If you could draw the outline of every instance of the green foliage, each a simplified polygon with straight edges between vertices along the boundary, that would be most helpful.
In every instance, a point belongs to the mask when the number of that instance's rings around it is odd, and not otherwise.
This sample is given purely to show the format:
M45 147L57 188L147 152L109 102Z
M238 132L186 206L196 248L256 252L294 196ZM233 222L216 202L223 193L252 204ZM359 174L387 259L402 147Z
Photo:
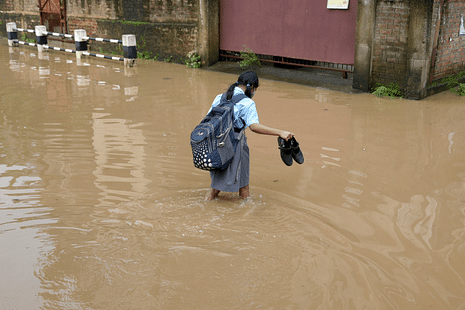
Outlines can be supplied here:
M117 51L119 52L113 51L112 50L111 55L123 56L125 54L121 51Z
M144 50L146 46L146 42L144 37L140 35L140 39L136 42L140 42L138 43L137 44L137 58L139 59L143 59L147 60L152 58L152 53L148 51L144 51L143 48Z
M151 57L152 53L147 51L141 51L143 52L137 51L137 58L142 59L147 59L145 60L151 59Z
M26 32L25 34L24 32L21 38L21 42L22 41L30 43L35 43L35 41L36 40L27 38Z
M111 54L113 56L117 55L118 56L123 56L124 53L121 51L110 51L112 52L105 51L100 47L98 47L99 51L99 53L104 54Z
M458 83L458 86L454 88L449 89L454 93L456 93L456 94L461 96L465 96L465 84L463 83Z
M457 77L455 76L451 76L449 77L443 78L441 82L444 84L446 84L446 87L450 89L457 86L458 84Z
M170 56L166 58L165 57L164 62L171 62L171 61L173 57L174 56Z
M128 24L132 25L137 26L148 24L149 24L148 22L132 21L121 21L122 24Z
M149 22L133 21L117 20L112 20L111 23L113 23L113 24L117 22L119 22L124 25L124 24L129 25L139 26L141 25L150 24Z
M201 66L201 58L197 53L196 51L192 51L187 54L187 58L185 61L186 66L190 68L200 68Z
M461 96L465 96L465 84L459 82L458 80L465 76L465 71L464 71L456 75L444 78L441 82L444 83L449 90L454 93Z
M387 85L381 84L382 83L377 83L373 90L372 94L373 94L379 97L390 97L391 99L398 98L398 97L402 99L403 95L398 84L396 83L391 83Z
M239 62L241 69L246 69L254 65L262 66L259 60L257 55L253 52L253 50L249 48L244 45L244 50L242 50L241 49L240 56L243 60Z

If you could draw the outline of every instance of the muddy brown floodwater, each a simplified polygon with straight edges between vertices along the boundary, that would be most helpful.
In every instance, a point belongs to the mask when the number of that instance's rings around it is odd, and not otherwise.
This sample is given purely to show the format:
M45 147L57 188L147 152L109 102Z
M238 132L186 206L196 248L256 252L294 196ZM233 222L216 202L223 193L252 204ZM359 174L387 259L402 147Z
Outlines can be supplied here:
M255 98L262 123L295 132L305 157L305 164L286 167L280 159L276 138L247 132L251 155L251 198L243 202L228 193L211 202L202 201L210 181L208 173L194 168L189 143L190 132L206 113L214 97L237 79L236 75L192 69L176 64L140 61L137 68L125 70L121 62L87 57L79 63L73 54L52 51L40 54L30 46L12 47L0 46L0 308L5 309L388 309L465 309L465 99L446 91L421 101L381 99L369 94L350 94L262 79Z

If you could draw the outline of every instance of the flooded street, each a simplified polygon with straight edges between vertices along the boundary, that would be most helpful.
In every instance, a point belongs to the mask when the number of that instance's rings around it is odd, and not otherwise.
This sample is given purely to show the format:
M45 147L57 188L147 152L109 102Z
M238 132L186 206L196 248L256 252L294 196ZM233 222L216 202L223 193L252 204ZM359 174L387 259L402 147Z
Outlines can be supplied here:
M208 203L202 200L210 184L209 173L193 167L189 134L207 112L214 97L236 81L236 75L187 68L183 65L140 60L137 67L125 69L122 62L87 57L78 62L74 54L52 51L39 55L36 48L24 46L12 48L0 43L0 309L205 309L465 309L465 99L446 91L420 101L382 99L369 94L351 94L263 79L254 98L261 123L294 132L305 157L305 164L288 167L281 161L276 138L247 132L251 160L250 187L252 197L245 201L236 199L237 194L221 193L219 198Z

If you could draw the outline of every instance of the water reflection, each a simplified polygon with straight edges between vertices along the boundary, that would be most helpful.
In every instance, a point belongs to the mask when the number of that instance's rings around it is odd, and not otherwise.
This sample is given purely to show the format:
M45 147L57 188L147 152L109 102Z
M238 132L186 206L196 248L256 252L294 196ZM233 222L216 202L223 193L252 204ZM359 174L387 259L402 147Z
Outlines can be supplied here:
M36 222L41 220L35 220L43 211L47 211L47 209L34 208L39 205L40 192L40 188L35 188L40 184L41 178L37 176L21 175L23 173L30 170L28 167L15 165L11 166L0 164L0 205L2 205L2 214L0 225L2 232L18 229L29 226L34 226ZM18 227L18 224L12 225L8 225L17 222L22 222Z
M109 113L96 113L92 113L93 145L96 155L95 162L97 167L93 174L96 178L94 182L95 186L102 191L99 206L111 206L115 203L134 199L148 191L148 186L151 181L145 178L144 175L146 170L145 161L146 154L144 149L147 144L140 128L144 125L143 123L135 124L126 124L127 120L111 118ZM113 189L117 186L118 190Z
M0 257L0 272L4 281L0 281L0 295L3 299L0 304L26 308L38 308L44 301L38 296L41 291L41 283L34 274L41 264L41 260L52 247L48 234L42 232L40 227L56 222L56 220L49 217L50 211L49 207L40 204L40 194L42 182L40 177L34 175L34 167L17 165L11 165L0 164L0 242L1 246ZM0 145L5 146L4 142Z
M121 65L98 59L81 59L51 51L45 57L24 48L0 54L0 64L5 86L1 91L0 148L0 246L10 250L0 252L0 271L13 281L0 283L1 302L21 308L66 309L176 309L180 308L199 309L305 308L312 309L459 309L464 307L465 274L462 260L465 249L465 143L463 99L446 93L418 102L382 99L369 95L348 95L308 87L263 80L255 98L262 123L290 129L297 135L306 160L304 165L285 166L281 161L275 138L247 133L251 152L251 200L239 201L231 194L209 203L201 200L209 182L209 175L193 168L189 145L189 133L207 111L213 97L226 89L236 76L186 68L180 65L144 61L136 70L125 70Z

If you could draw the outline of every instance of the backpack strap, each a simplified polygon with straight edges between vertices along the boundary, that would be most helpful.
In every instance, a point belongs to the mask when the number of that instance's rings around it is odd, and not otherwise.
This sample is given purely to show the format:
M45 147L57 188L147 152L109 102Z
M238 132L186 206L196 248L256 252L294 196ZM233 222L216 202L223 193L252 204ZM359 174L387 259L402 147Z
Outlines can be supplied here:
M234 103L235 104L242 100L242 99L247 98L249 98L244 94L236 94L238 95L234 95L231 99L230 101Z
M242 93L238 94L233 96L229 101L234 104L234 105L242 100L242 99L247 98L249 97ZM219 104L223 104L227 102L228 102L228 101L226 98L226 93L227 92L223 93L221 100L222 102ZM243 124L241 128L236 128L239 130L241 130L246 127L244 126L246 125L244 120L242 119L241 118L242 124ZM235 120L235 116L233 112L233 117Z
M249 98L244 94L241 94L233 95L233 97L229 100L226 99L226 93L223 93L222 98L221 96L221 101L220 105L226 103L226 102L230 102L234 104L238 103L240 101L245 98Z

